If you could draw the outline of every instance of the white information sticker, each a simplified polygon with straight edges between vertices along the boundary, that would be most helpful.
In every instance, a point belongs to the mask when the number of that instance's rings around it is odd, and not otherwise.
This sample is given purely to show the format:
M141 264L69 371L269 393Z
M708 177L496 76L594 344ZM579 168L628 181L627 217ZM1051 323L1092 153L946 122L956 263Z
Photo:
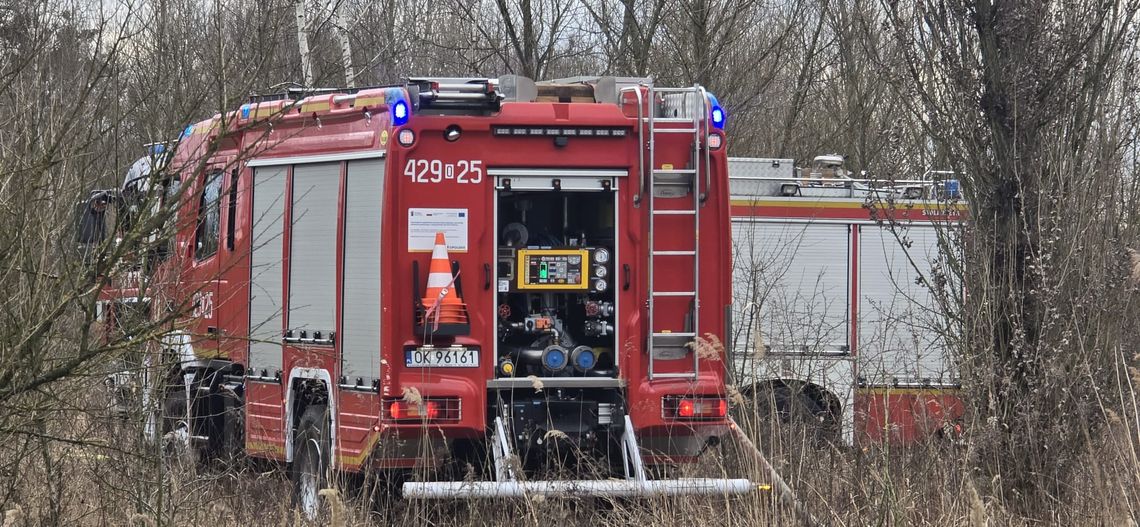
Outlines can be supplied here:
M468 248L468 238L469 218L468 209L438 208L408 208L408 251L413 252L431 252L434 247L436 234L442 232L449 252L466 252Z

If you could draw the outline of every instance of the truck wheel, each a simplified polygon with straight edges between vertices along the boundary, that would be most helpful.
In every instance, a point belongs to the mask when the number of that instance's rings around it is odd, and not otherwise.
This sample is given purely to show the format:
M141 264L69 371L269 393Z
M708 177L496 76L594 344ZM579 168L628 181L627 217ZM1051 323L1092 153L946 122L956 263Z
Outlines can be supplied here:
M328 486L328 476L331 444L327 407L319 405L313 405L306 408L300 420L294 442L294 459L291 469L293 484L294 505L298 507L306 519L313 521L326 516L328 508L319 494L321 490Z
M198 453L192 440L192 420L189 414L186 390L183 379L177 375L172 375L165 388L157 424L159 428L162 449L164 457L169 461L178 465L185 469L192 469L198 460Z
M795 430L805 434L810 443L817 446L836 442L840 435L837 417L822 404L807 393L784 386L776 386L757 391L755 413L761 433L766 441L770 441Z
M244 450L245 439L244 434L244 408L241 401L235 398L228 398L225 403L224 428L222 435L222 451L223 461L232 462L245 459Z

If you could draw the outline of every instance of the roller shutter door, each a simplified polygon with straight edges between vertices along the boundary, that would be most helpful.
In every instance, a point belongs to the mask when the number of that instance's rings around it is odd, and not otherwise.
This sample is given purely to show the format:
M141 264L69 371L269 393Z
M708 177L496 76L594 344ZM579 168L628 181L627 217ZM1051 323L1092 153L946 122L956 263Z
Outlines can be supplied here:
M252 210L252 238L250 292L250 371L260 375L263 369L266 375L271 376L281 369L282 360L281 340L284 320L283 313L283 250L286 179L287 169L282 166L272 167L262 167L255 169L253 177Z
M290 257L289 308L289 327L295 334L305 330L311 339L314 332L321 332L323 336L335 330L336 296L336 254L340 169L341 163L296 165L293 172Z
M343 355L343 370L350 383L359 377L367 387L379 376L380 331L381 233L384 160L350 161L347 174L344 256L343 325L340 338Z
M859 329L859 362L862 377L874 384L927 379L936 380L951 376L943 343L939 336L944 321L928 288L916 281L920 272L929 277L931 270L938 262L938 231L931 227L910 227L899 232L911 246L905 247L890 230L872 226L864 226L860 234Z
M843 353L848 351L849 281L849 225L828 224L739 222L734 225L734 284L736 312L734 318L739 324L758 323L763 342L776 353Z

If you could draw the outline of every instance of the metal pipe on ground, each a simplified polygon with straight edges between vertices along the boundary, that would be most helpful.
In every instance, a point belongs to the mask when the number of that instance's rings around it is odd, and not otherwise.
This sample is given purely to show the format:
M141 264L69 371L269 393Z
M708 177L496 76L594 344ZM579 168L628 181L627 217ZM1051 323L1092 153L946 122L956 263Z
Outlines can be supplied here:
M784 481L755 444L743 431L739 425L730 416L729 421L733 435L743 448L756 459L767 473L767 475L771 480L780 500L790 505L805 524L809 526L821 525L811 514L802 503L798 500L789 485Z
M641 481L631 480L555 480L512 482L481 481L473 482L408 482L403 484L403 496L408 499L456 499L479 498L519 498L531 496L574 497L632 497L698 495L738 495L750 493L760 487L745 479L726 479L695 478L689 479L654 480Z

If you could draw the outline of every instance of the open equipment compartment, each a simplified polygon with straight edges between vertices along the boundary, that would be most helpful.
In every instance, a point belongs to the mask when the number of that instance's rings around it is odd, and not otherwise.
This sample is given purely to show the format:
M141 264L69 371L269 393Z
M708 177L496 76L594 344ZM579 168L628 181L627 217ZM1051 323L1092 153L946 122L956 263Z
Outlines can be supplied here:
M594 189L556 190L515 190L500 188L496 195L497 205L497 377L616 377L614 317L616 310L613 286L616 230L614 192L607 184Z

